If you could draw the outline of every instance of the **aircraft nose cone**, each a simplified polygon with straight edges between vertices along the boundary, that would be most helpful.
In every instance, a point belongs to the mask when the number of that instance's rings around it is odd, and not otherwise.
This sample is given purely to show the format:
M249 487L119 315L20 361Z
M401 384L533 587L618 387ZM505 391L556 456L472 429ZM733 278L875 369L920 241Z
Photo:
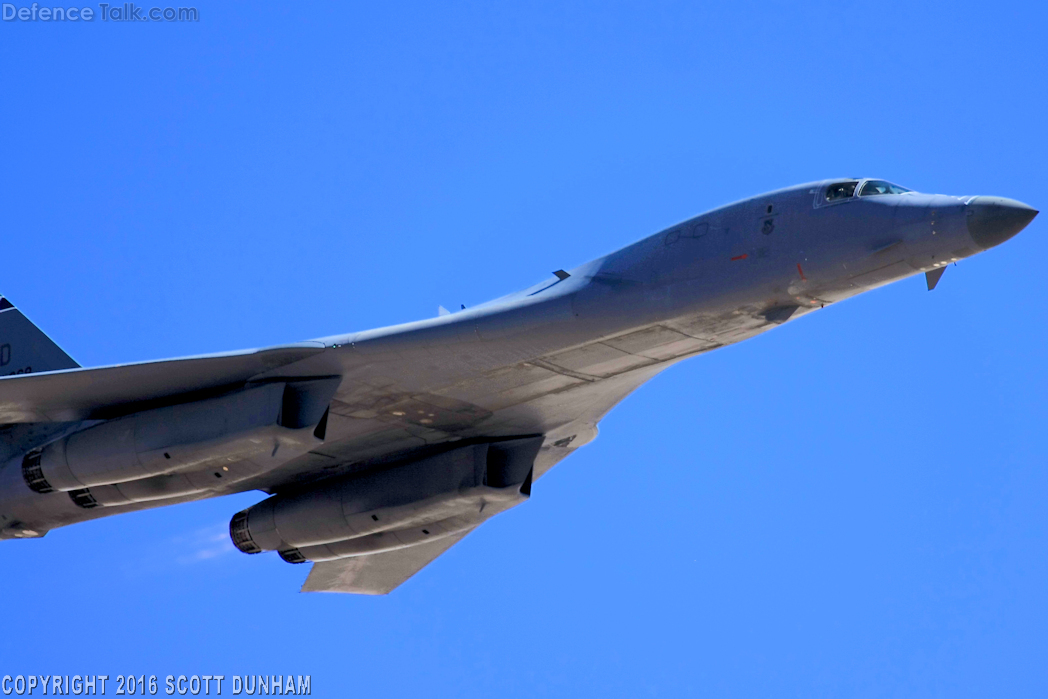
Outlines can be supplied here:
M971 236L978 246L984 249L996 246L1014 236L1026 227L1039 212L1026 204L1015 200L1001 197L977 196L968 204L967 217L967 227Z

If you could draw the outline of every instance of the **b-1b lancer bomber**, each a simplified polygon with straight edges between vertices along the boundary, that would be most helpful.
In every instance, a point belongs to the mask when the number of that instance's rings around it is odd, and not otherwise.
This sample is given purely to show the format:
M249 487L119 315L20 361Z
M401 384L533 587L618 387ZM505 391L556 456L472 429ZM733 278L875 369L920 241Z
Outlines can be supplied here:
M947 265L998 245L1021 231L1039 212L1005 197L926 195L877 179L836 179L786 188L709 211L599 259L553 275L535 286L473 308L412 323L263 349L97 368L81 368L6 299L0 299L0 528L0 538L42 538L49 530L89 519L256 489L270 496L230 518L232 544L247 554L275 552L288 563L314 563L302 590L382 594L391 591L490 517L528 500L536 478L596 436L601 417L638 386L678 361L738 342L840 300L909 276L923 273L933 289Z

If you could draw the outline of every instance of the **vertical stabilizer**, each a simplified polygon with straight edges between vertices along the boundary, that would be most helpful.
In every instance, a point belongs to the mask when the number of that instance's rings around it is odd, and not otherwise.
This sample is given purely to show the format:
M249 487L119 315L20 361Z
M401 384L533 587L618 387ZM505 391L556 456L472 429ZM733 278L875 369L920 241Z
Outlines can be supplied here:
M8 299L0 295L0 376L51 371L74 368L81 366L75 361L19 311Z

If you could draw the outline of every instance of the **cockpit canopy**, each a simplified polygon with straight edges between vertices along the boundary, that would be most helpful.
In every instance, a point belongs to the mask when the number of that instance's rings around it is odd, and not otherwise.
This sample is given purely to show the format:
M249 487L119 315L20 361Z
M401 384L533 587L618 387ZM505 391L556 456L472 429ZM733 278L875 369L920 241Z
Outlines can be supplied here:
M827 187L825 194L825 198L827 202L851 198L854 194L859 181L847 181L832 184Z
M870 196L888 194L901 194L911 192L911 190L905 188L883 180L868 180L863 185L858 196Z
M884 180L848 180L830 184L825 191L825 202L833 202L851 198L855 195L857 187L859 189L858 196L862 197L892 194L903 194L913 191Z

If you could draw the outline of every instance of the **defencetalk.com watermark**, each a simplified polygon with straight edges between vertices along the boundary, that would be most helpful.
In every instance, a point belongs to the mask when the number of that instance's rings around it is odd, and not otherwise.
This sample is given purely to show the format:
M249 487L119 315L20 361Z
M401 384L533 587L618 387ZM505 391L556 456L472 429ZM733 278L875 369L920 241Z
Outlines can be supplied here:
M11 3L3 3L0 7L0 15L5 22L92 22L98 20L120 22L199 22L199 10L195 7L154 7L147 9L134 3L113 4L109 3L99 3L97 11L91 7L42 7L35 2L30 5L19 7Z

